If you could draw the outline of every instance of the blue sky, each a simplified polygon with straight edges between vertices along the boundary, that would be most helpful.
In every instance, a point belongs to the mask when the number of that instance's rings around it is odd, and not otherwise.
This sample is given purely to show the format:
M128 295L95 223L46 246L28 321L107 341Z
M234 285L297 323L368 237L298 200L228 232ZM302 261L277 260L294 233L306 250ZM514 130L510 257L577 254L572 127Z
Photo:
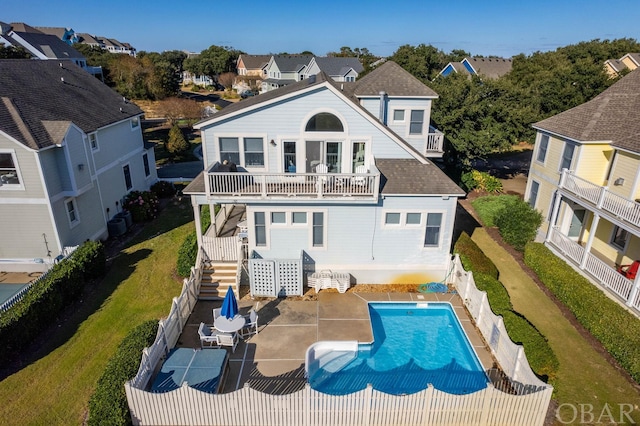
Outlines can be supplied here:
M24 0L4 2L0 9L0 22L23 22L33 26L71 27L76 31L114 38L144 51L185 50L198 53L211 45L229 46L253 54L310 51L317 55L339 50L341 46L368 48L374 55L389 56L401 45L430 44L446 52L461 48L475 55L495 55L507 57L521 53L554 50L558 47L594 39L640 38L640 0L546 0L530 1L430 0L292 2L279 0L261 1L154 0L150 1L130 0L86 1Z

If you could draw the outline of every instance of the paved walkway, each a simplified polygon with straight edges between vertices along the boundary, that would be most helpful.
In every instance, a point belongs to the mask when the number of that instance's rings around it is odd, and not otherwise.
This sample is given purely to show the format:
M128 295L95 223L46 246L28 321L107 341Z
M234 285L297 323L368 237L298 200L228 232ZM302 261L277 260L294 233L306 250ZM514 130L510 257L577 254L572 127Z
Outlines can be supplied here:
M473 231L472 239L497 266L500 274L500 280L505 286L510 295L514 310L522 314L546 336L559 361L559 378L554 385L555 389L554 398L561 404L574 404L578 410L578 404L592 404L597 419L604 407L607 402L619 421L619 404L635 404L634 420L640 424L640 392L624 377L599 353L582 336L562 313L552 300L547 297L538 286L519 266L516 260L496 242L490 237L484 228L477 228ZM569 411L564 418L571 418ZM564 406L570 411L574 408ZM571 381L563 380L571 377Z

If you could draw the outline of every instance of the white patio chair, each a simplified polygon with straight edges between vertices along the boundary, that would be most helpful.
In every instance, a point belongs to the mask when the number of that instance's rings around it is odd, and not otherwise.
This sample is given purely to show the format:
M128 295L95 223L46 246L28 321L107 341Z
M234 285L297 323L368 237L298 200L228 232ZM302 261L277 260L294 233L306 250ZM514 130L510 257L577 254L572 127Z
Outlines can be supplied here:
M326 174L328 173L328 166L325 164L321 163L317 165L315 170L317 174L323 175L318 177L318 182L324 185L325 184L327 183L327 178Z
M221 314L221 308L214 308L213 311L213 318L214 322Z
M207 348L219 348L220 346L218 339L218 335L212 331L210 326L205 325L205 323L201 322L199 327L198 332L200 339L202 349Z
M230 333L219 333L221 334L217 334L217 340L219 345L222 346L227 346L232 347L232 352L235 352L235 350L239 340L238 338L238 334L236 333L228 334Z
M365 186L366 181L366 177L362 176L357 176L352 179L353 184L361 186ZM355 172L357 174L364 174L368 173L366 166L362 165L360 165L356 167Z
M258 333L258 313L253 309L248 313L250 314L245 316L245 323L244 327L240 330L240 334L242 338L246 338L248 336L254 335Z

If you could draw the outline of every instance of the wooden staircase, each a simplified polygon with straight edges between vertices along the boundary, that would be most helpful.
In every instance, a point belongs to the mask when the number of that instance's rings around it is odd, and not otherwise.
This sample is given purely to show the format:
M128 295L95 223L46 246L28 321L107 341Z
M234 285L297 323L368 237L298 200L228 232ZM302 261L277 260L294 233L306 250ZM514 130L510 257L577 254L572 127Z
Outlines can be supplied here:
M237 262L230 262L212 261L203 265L203 271L199 296L199 300L220 300L224 298L227 292L232 290L236 284Z

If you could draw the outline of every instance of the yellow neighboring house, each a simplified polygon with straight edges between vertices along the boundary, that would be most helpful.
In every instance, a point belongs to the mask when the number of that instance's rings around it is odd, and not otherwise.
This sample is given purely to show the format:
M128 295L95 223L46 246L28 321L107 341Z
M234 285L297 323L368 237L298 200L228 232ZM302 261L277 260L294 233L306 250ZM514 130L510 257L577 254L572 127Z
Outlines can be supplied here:
M619 59L611 59L607 60L604 65L606 73L612 78L618 77L626 70L630 71L634 70L640 66L640 53L628 53Z
M525 196L531 205L542 212L544 220L541 230L546 245L567 262L581 271L596 284L607 290L620 302L640 313L640 272L634 278L617 271L621 265L628 265L640 259L640 161L640 70L635 70L593 99L581 105L541 121L533 125L537 132Z

